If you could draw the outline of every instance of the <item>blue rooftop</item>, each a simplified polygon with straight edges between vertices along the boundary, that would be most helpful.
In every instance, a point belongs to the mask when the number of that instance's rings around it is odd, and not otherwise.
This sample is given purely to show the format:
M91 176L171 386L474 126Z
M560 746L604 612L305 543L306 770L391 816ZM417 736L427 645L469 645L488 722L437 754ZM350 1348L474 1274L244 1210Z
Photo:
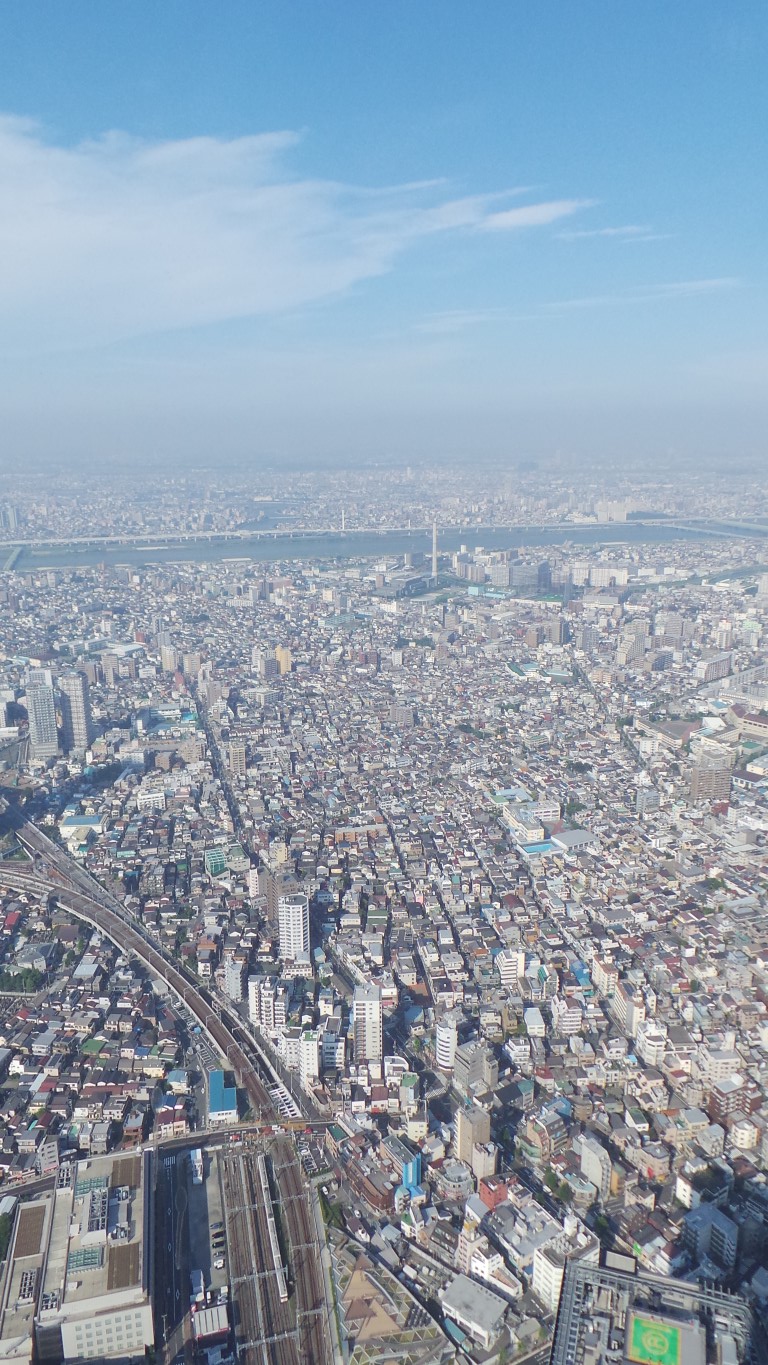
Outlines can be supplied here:
M216 1113L228 1111L237 1111L237 1097L235 1087L227 1087L224 1082L224 1072L220 1070L210 1071L209 1080L209 1113Z

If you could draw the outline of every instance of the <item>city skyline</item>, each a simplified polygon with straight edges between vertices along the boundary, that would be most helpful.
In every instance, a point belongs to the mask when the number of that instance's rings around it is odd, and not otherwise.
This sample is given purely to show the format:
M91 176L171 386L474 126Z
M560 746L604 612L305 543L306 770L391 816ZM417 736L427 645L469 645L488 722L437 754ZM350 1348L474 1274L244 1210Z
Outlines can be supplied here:
M330 460L604 455L761 457L765 405L761 302L765 281L760 225L765 191L755 173L766 143L759 112L767 20L754 3L726 16L709 2L686 14L655 3L633 15L595 2L533 15L515 7L389 6L385 14L341 4L331 17L299 8L235 6L215 16L198 4L100 14L77 4L33 27L24 15L6 17L0 155L5 187L5 253L0 273L9 458L253 460L318 456Z

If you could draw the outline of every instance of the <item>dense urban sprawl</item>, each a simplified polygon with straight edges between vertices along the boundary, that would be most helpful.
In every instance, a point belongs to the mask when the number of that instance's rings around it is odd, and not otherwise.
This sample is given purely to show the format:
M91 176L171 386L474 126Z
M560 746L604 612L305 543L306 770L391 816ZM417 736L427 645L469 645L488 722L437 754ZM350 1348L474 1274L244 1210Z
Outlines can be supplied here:
M277 1119L249 1107L212 1044L178 1000L138 962L49 897L0 887L0 1165L9 1197L0 1203L0 1231L7 1242L23 1190L85 1159L129 1161L132 1153L198 1132L298 1130L302 1166L322 1211L329 1254L327 1290L345 1358L357 1365L391 1348L402 1361L533 1359L550 1344L567 1265L596 1266L607 1247L652 1273L740 1291L762 1311L768 1302L768 934L766 916L768 857L768 549L757 535L488 551L475 544L462 511L468 541L460 552L264 562L230 559L130 566L10 569L0 577L0 793L120 900L132 921L243 1022L271 1070ZM5 531L80 536L93 511L56 503L4 510ZM227 1311L225 1253L211 1255L200 1309ZM226 497L213 490L206 510L174 525L232 529ZM311 508L304 525L337 525L340 508L370 527L347 494ZM382 525L403 526L402 490L389 481L377 515ZM2 867L26 866L13 821L3 824ZM625 493L584 516L624 521L638 498ZM691 515L691 502L659 489L653 506L671 516ZM526 512L545 521L575 506L530 497ZM446 514L431 495L413 508L414 526ZM135 507L121 522L127 535L148 529ZM492 525L493 506L479 499L473 516Z

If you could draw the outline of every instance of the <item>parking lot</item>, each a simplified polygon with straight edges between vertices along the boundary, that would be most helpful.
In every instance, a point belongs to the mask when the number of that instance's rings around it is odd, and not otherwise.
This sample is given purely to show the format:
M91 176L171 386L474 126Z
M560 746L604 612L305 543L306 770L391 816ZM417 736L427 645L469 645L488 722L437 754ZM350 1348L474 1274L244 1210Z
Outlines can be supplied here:
M191 1169L188 1158L184 1158L189 1204L189 1241L190 1269L202 1270L206 1286L216 1292L228 1283L228 1257L224 1229L225 1220L224 1216L218 1152L203 1150L204 1180L202 1185L195 1185L192 1180Z

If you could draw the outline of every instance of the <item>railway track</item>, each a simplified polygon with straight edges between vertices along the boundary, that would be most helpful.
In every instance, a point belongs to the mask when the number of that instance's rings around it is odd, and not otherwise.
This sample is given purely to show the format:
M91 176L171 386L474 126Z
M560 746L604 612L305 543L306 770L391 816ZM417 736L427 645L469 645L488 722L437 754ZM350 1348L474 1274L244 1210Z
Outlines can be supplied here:
M256 1157L248 1153L227 1155L223 1165L228 1227L231 1231L230 1256L230 1272L239 1303L240 1319L237 1329L239 1361L244 1365L303 1365L304 1361L324 1360L325 1356L309 1357L301 1355L294 1302L281 1302L278 1278L275 1273L266 1209L256 1170Z
M299 1331L300 1362L316 1362L334 1359L330 1341L321 1261L318 1253L316 1233L300 1168L290 1143L279 1139L273 1146L273 1170L280 1193L280 1201L290 1246L291 1270L295 1287L297 1320Z
M244 1339L242 1360L248 1365L324 1365L334 1359L328 1332L317 1237L305 1198L298 1159L290 1140L280 1142L277 1172L294 1292L287 1305L280 1302L262 1193L245 1163L235 1185L227 1174L229 1208L250 1208L252 1217L232 1221L232 1237L239 1263L251 1272L243 1276L233 1297L243 1320L253 1324L253 1334ZM14 822L18 839L32 858L32 867L0 862L0 884L41 897L54 893L61 907L96 927L124 951L137 957L151 972L165 982L205 1030L226 1059L256 1114L279 1123L278 1111L259 1073L261 1062L238 1021L230 1019L206 989L187 979L167 953L159 949L129 920L124 907L35 826L16 817Z
M25 823L16 831L19 840L38 862L31 870L19 865L0 864L0 883L41 896L54 893L62 907L87 920L107 935L116 945L140 958L152 972L166 982L212 1038L236 1075L255 1110L277 1119L277 1112L267 1089L257 1072L258 1061L248 1047L247 1038L240 1026L221 1017L221 1008L205 989L189 981L167 956L154 945L127 919L124 909L105 892L64 853L34 826Z

